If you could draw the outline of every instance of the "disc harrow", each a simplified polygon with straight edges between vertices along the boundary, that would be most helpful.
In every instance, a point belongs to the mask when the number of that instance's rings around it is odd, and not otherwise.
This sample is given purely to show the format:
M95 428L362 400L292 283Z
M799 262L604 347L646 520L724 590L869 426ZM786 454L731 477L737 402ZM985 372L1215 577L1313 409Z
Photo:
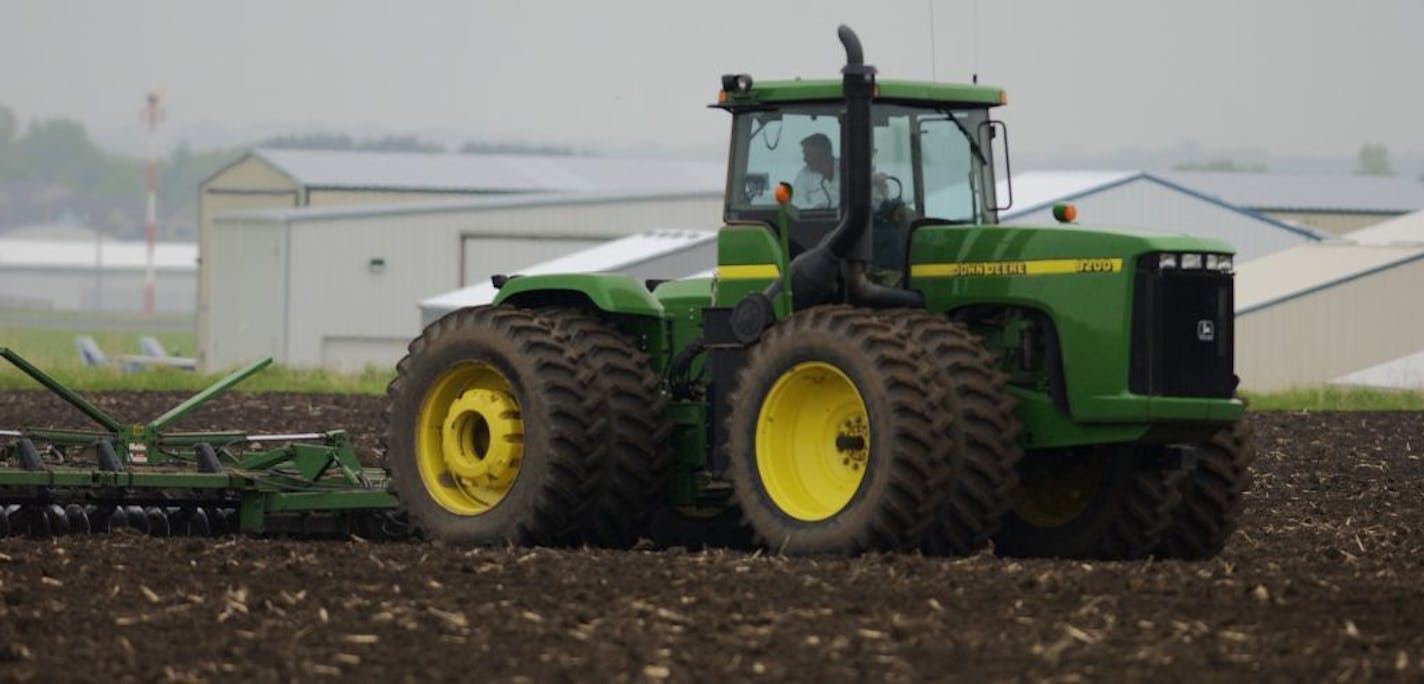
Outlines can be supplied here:
M82 430L27 427L0 430L0 439L8 438L0 452L0 535L47 536L111 532L122 528L149 535L291 534L304 536L351 535L385 538L404 536L407 528L397 513L396 500L387 492L385 471L362 466L345 430L283 434L253 434L243 431L179 432L167 429L195 409L265 368L272 359L263 359L233 373L146 423L127 423L108 414L9 349L0 347L0 356L97 424L98 429Z

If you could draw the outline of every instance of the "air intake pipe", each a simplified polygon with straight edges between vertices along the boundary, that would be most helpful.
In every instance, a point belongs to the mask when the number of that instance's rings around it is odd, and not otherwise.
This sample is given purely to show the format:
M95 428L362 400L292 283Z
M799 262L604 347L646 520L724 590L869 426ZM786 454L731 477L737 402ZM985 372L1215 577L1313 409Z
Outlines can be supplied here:
M842 150L840 172L843 180L841 221L814 246L796 257L790 265L794 310L827 303L841 298L853 304L878 308L922 306L922 297L916 292L882 286L866 280L864 269L868 248L863 239L870 225L872 137L871 101L875 93L876 67L863 63L863 50L857 35L847 26L841 24L837 33L846 53L846 64L842 70L846 113L842 129ZM765 293L773 298L780 289L779 281Z

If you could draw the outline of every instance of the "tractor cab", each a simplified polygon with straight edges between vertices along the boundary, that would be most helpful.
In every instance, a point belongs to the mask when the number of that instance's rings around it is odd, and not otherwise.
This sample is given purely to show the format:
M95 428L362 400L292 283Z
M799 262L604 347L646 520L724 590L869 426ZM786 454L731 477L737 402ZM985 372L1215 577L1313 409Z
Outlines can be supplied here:
M993 224L997 219L992 143L1001 124L990 120L988 108L1003 101L1002 90L987 87L888 81L876 84L870 110L869 227L857 249L866 262L882 275L903 273L909 236L915 227L926 224ZM718 105L734 117L724 219L730 224L760 223L778 231L780 209L775 190L784 183L792 190L787 208L788 242L793 258L823 239L841 221L850 202L847 182L851 164L864 163L847 154L846 129L847 107L839 81L785 81L754 84L748 75L726 77Z

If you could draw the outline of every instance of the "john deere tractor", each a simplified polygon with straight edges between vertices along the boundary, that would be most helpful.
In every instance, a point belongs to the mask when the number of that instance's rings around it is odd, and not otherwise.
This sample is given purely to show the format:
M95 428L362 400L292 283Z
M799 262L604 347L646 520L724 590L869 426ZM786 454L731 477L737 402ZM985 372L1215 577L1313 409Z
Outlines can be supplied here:
M999 87L879 80L851 29L839 28L847 59L840 79L755 82L748 74L724 75L716 104L733 120L724 214L714 277L642 283L620 274L501 275L495 304L456 311L430 325L411 345L391 385L387 451L392 490L416 527L428 536L462 544L588 544L625 547L646 536L665 544L752 544L786 554L904 551L968 555L991 543L1000 554L1094 558L1207 557L1219 552L1234 527L1247 477L1248 454L1233 369L1232 248L1214 240L1073 225L1001 226L997 214L1008 206L1006 129L990 113L1006 99Z

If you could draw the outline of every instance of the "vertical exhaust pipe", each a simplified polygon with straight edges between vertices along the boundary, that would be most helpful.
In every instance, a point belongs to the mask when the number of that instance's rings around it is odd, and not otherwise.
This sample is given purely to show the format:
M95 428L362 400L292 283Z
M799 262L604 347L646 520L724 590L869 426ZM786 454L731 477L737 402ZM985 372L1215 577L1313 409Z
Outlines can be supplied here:
M846 114L842 130L842 153L840 163L843 214L839 223L814 246L796 257L791 264L793 308L800 309L842 299L854 304L879 308L906 306L915 307L922 306L922 298L914 292L881 286L864 279L864 262L869 259L869 244L863 240L870 226L872 138L871 102L875 93L876 67L864 63L863 50L858 36L846 25L838 27L838 35L846 54L846 63L842 70ZM780 288L778 281L766 293L773 297Z

